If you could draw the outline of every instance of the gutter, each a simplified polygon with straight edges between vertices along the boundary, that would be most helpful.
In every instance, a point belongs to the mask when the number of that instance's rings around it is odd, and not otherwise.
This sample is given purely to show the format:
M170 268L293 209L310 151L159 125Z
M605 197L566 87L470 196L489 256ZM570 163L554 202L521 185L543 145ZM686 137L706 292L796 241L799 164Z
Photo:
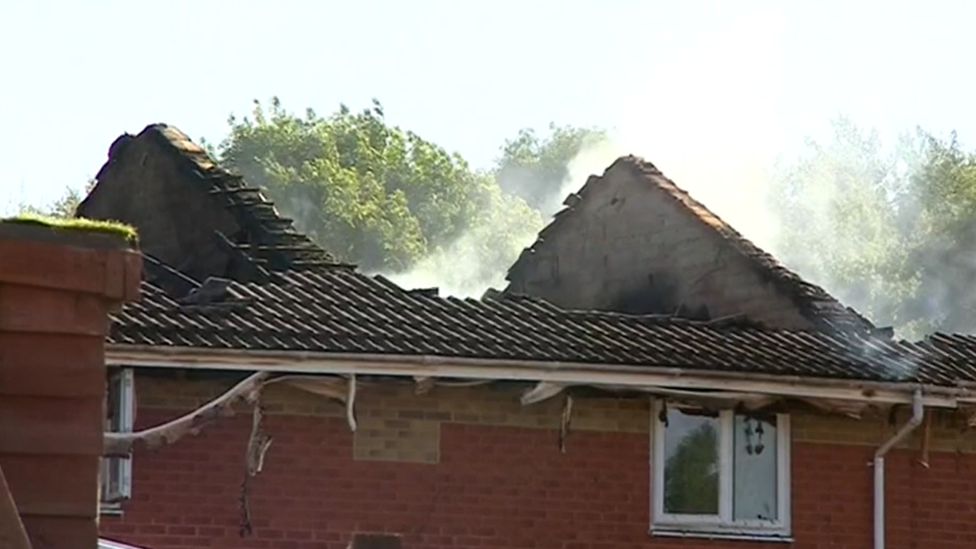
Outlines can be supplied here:
M392 355L281 351L251 351L109 344L105 351L106 364L114 366L242 371L267 371L284 374L314 374L421 377L441 377L477 380L485 379L557 383L567 385L610 385L640 389L664 387L699 390L754 393L789 397L849 401L884 405L913 403L911 391L920 386L916 384L799 376L789 376L655 366L637 366L560 362L463 358L423 355ZM965 387L923 386L927 394L922 398L925 406L956 409L960 400L972 399L976 395Z
M911 433L923 420L925 412L922 396L922 392L919 388L913 395L912 406L912 415L906 424L901 427L898 432L877 449L874 455L873 465L874 469L874 549L885 549L885 456L887 452Z

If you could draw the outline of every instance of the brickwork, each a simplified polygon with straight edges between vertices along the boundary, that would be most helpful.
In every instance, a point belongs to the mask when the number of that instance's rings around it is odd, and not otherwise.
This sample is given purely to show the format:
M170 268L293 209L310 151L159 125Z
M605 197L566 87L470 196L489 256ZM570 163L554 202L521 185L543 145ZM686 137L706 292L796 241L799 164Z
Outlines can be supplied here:
M587 196L557 229L544 234L545 245L510 278L511 290L545 298L563 307L581 309L619 308L621 301L630 301L653 285L668 301L657 305L670 311L680 305L693 308L705 305L713 317L743 314L785 328L809 328L811 323L800 315L794 303L758 276L755 270L708 227L685 211L661 190L640 179L623 165L611 168L600 183L589 187Z
M560 399L522 408L514 391L492 388L438 388L425 395L414 395L412 385L394 386L362 386L357 403L359 431L350 434L342 405L291 387L275 387L267 392L267 429L275 438L260 476L254 480L250 503L256 537L244 540L237 537L239 488L250 419L246 413L225 419L175 446L135 455L134 492L122 518L103 517L103 534L158 549L195 548L250 548L311 549L344 548L354 532L393 532L403 534L403 547L445 548L450 547L575 548L661 547L744 548L770 547L769 543L649 537L649 412L645 399L576 399L573 429L564 455L557 450ZM800 413L793 418L792 485L794 548L869 547L871 532L871 458L875 445L895 430L884 419L862 421ZM960 433L957 419L940 413L932 424L930 468L918 464L921 430L887 458L890 549L973 547L976 542L976 509L966 500L976 485L976 436ZM170 418L228 387L229 383L142 379L138 380L139 425L151 425Z
M365 459L437 463L439 425L443 422L533 428L555 430L559 428L562 400L558 397L530 406L520 406L518 389L493 386L465 387L438 387L424 395L416 395L412 382L401 385L361 383L356 409L359 429L355 435L355 457ZM901 411L892 423L887 416L879 417L868 415L862 420L803 411L792 415L792 439L797 442L877 446L890 437L907 419L907 411ZM650 429L649 401L635 398L587 398L574 401L572 431L645 433ZM194 408L214 398L229 387L227 382L140 378L138 400L141 407L181 410ZM345 418L345 408L341 403L291 386L276 385L265 391L265 405L269 415L277 414ZM931 410L929 451L976 453L976 433L968 433L964 416L951 411ZM898 447L919 449L925 428L920 427Z

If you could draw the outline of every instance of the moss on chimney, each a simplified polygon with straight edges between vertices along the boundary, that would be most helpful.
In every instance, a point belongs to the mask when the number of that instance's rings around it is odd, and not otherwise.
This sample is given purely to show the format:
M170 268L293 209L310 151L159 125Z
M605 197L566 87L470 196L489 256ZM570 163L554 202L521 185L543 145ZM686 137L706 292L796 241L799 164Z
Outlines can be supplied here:
M44 216L32 214L21 214L16 216L0 219L0 224L14 224L40 226L57 230L74 231L85 233L102 234L123 238L129 245L138 246L138 235L134 227L120 222L96 220L81 218L63 218Z

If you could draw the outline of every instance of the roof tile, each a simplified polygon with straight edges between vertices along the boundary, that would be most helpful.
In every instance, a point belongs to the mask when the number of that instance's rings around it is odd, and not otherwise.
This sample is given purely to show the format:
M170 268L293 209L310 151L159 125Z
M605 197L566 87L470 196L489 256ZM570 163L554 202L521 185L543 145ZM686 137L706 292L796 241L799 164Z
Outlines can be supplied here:
M125 305L115 317L108 342L128 345L183 346L224 349L448 356L452 357L553 362L582 362L635 366L660 366L782 375L917 382L950 385L961 379L976 381L976 370L969 364L976 355L976 338L940 335L912 344L864 335L789 331L764 328L746 320L696 321L671 317L588 311L563 311L537 298L500 294L480 300L446 298L399 289L385 279L369 277L350 269L338 268L314 272L283 272L267 283L230 281L226 295L248 297L229 305L218 302L190 306L171 299L153 282L144 282L142 301Z

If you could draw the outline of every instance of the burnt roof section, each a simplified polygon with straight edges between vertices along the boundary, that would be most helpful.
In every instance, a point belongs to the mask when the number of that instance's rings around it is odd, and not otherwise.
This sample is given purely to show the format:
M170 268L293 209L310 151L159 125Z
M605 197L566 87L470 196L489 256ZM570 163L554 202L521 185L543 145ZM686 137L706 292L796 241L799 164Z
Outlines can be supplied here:
M292 220L282 216L260 188L247 185L242 176L220 167L203 149L177 128L163 123L147 125L137 136L123 134L110 147L108 165L125 153L127 145L134 140L148 139L158 145L159 150L174 155L178 168L189 182L201 185L213 200L231 214L241 230L237 235L225 235L218 232L214 237L243 271L250 271L252 280L266 278L269 271L328 269L338 264L336 258L296 230Z
M911 344L868 337L831 335L821 332L774 330L735 319L708 322L660 316L562 310L539 298L497 293L480 300L438 297L427 291L406 291L382 277L369 277L350 269L333 269L321 272L293 271L274 275L274 281L263 283L210 279L179 299L169 294L153 281L144 283L142 301L126 304L113 319L108 343L168 347L173 346L246 351L278 351L459 357L504 361L521 360L664 367L763 374L954 385L958 379L976 380L972 360L976 355L976 337L967 353L957 356L929 344Z
M619 165L627 167L649 184L653 185L681 205L681 209L708 227L748 261L761 278L775 285L778 290L792 299L802 315L812 322L820 329L850 333L870 334L883 337L891 337L891 330L878 328L852 308L845 306L821 287L807 281L786 267L770 254L758 247L668 178L654 165L640 157L629 155L618 159L608 168L607 172ZM564 203L567 207L556 214L552 222L540 232L536 241L522 252L508 272L509 279L516 274L527 259L533 255L537 247L544 245L547 236L559 230L565 222L575 211L574 206L586 197L592 186L602 184L602 177L592 175L577 193L571 194Z

